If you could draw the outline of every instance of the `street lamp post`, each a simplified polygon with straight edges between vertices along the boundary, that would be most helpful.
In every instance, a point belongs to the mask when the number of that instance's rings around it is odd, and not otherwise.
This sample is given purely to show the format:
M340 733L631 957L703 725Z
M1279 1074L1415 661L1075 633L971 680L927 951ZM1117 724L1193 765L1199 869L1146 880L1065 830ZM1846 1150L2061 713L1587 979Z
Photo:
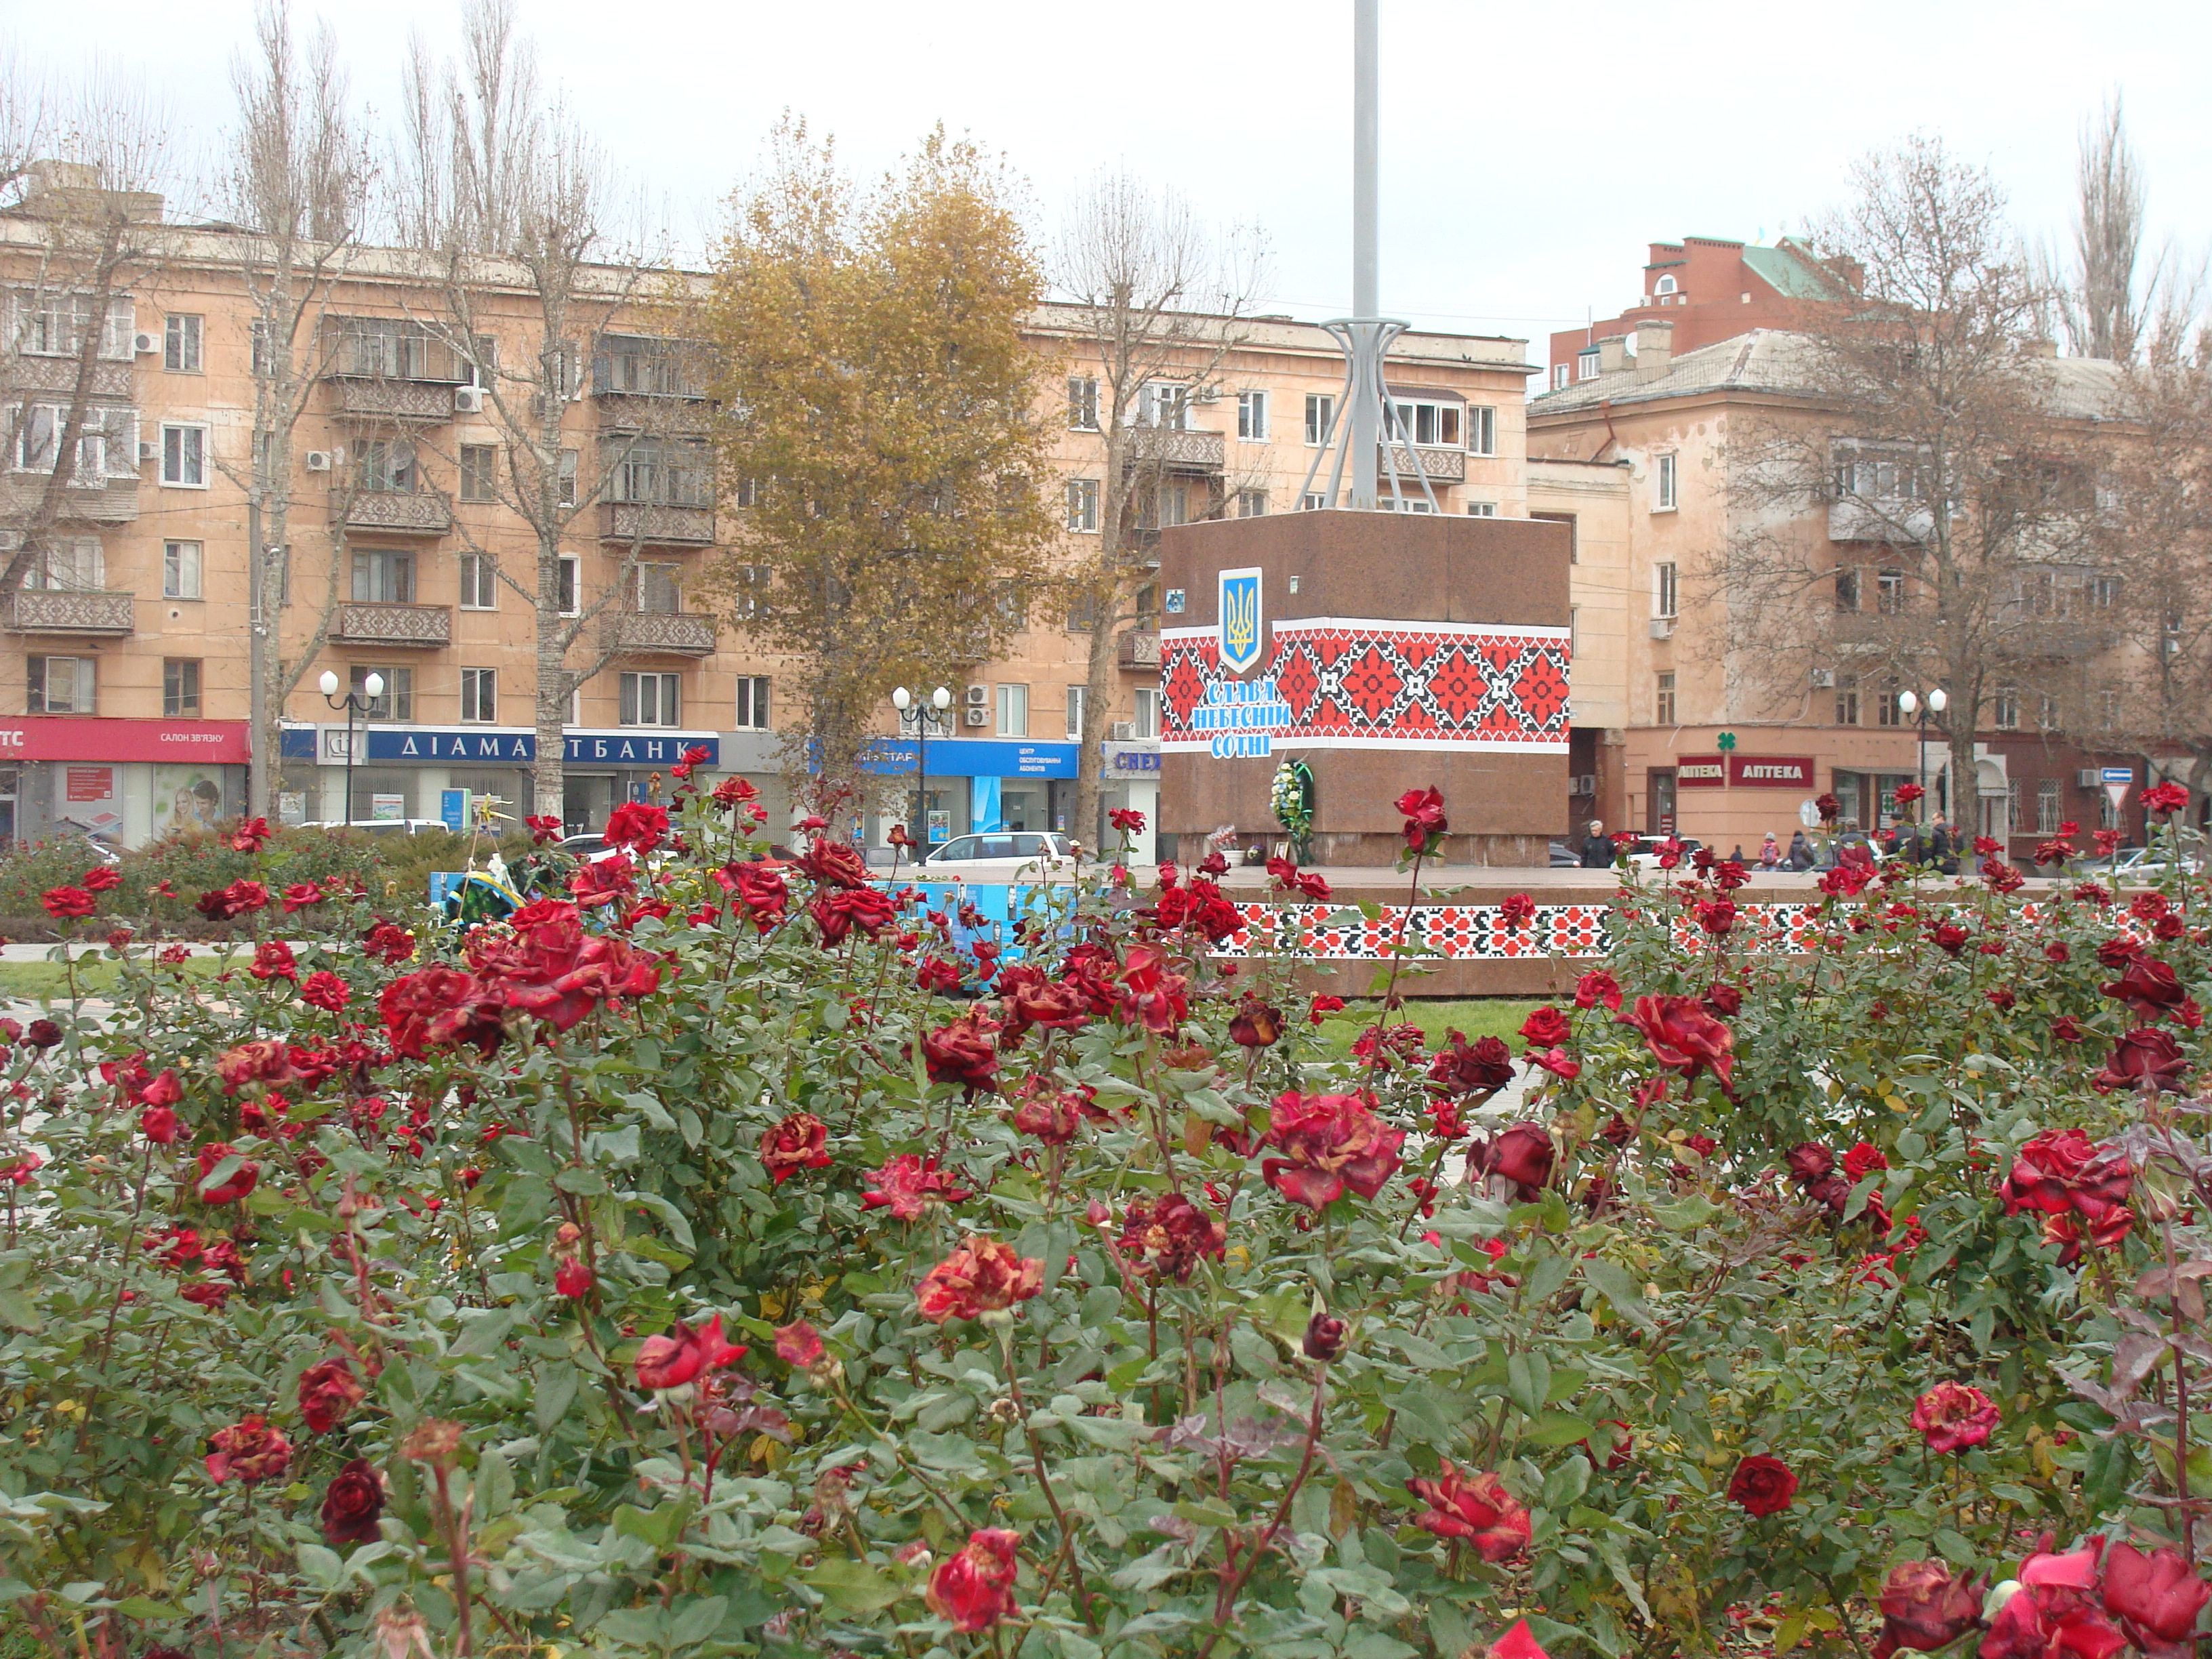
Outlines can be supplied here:
M1924 701L1908 689L1899 696L1899 707L1908 716L1917 715L1917 781L1924 802L1926 796L1925 736L1929 715L1932 713L1940 716L1948 706L1948 695L1942 688L1936 688L1929 692ZM1923 806L1916 816L1923 822L1926 821L1927 809Z
M330 708L343 709L347 714L347 732L344 824L349 830L354 822L353 775L358 744L355 733L356 714L365 718L373 702L382 697L386 685L381 675L373 672L366 675L361 693L349 691L342 699L337 695L340 682L335 672L325 670L319 678L319 687Z
M933 714L940 716L951 705L952 693L942 685L929 694L925 706L917 708L917 698L902 685L893 690L890 699L902 718L911 710L915 714L918 748L915 822L921 831L919 843L921 857L927 858L930 845L926 772L927 726Z

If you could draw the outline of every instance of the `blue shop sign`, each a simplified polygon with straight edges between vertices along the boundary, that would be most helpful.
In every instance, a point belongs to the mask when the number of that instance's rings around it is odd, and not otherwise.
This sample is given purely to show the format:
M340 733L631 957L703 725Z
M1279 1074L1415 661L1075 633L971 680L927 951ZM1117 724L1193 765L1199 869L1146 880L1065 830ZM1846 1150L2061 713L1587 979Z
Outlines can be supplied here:
M362 741L358 760L364 763L443 763L527 765L535 760L535 733L511 730L369 726L360 732ZM703 765L712 768L719 763L719 738L713 734L651 734L618 732L569 733L565 736L565 762L568 764L601 763L629 766L665 767L680 762L687 750L704 750ZM283 733L281 754L287 759L343 763L346 737L343 728L288 727ZM317 751L319 731L331 739L319 757Z
M927 744L927 767L930 776L1073 778L1078 775L1080 744L1067 743L1031 743L1005 740L934 739ZM914 740L878 738L861 764L867 770L894 775L915 773L918 763L917 745Z

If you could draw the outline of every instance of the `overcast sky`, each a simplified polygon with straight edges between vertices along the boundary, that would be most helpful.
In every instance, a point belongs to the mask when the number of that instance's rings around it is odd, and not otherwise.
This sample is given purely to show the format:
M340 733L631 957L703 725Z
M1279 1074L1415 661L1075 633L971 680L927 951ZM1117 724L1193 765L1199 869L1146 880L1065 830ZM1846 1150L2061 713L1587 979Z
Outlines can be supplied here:
M2212 10L2200 0L1871 0L1820 8L1741 3L1492 4L1470 0L1383 0L1383 309L1432 326L1536 337L1632 301L1646 242L1692 234L1771 240L1838 199L1852 158L1919 127L2001 178L2025 231L2063 231L2079 123L2117 88L2148 176L2154 230L2199 252L2212 238ZM1073 5L1030 0L521 0L545 70L680 240L696 246L728 188L759 162L763 134L786 107L833 134L855 166L881 167L938 120L1000 149L1030 180L1042 224L1095 169L1116 165L1183 190L1210 218L1258 224L1273 247L1271 308L1319 318L1348 307L1349 0L1132 0ZM104 0L94 9L47 0L0 0L0 29L33 69L81 75L94 52L159 99L184 143L208 143L229 118L228 65L249 30L252 0ZM443 53L456 41L456 0L382 0L329 8L362 100L381 113L397 107L398 65L411 29Z

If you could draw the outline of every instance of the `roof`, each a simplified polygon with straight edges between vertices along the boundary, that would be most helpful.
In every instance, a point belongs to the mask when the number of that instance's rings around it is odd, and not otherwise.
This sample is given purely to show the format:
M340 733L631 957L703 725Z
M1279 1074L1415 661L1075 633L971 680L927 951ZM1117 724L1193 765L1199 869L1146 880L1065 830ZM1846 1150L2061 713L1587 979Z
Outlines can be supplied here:
M1778 330L1753 330L1746 334L1674 356L1664 374L1640 380L1633 367L1586 380L1532 398L1527 405L1529 419L1578 413L1605 404L1621 406L1717 393L1804 397L1813 390L1814 341L1808 336ZM2076 356L2046 360L2043 365L2050 378L2051 412L2062 416L2094 420L2113 414L2122 373L2119 364Z
M1807 255L1786 242L1775 246L1744 246L1740 253L1745 265L1785 297L1808 300L1840 298L1839 286Z

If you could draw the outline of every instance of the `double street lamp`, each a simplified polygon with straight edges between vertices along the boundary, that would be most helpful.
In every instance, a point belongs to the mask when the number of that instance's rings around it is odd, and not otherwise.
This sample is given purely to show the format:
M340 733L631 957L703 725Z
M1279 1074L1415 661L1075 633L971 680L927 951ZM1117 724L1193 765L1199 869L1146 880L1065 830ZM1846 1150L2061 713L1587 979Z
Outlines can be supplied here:
M354 822L353 775L358 745L356 732L356 716L366 717L374 703L382 698L386 684L381 674L371 671L364 678L360 692L349 691L341 699L337 695L340 682L336 672L325 670L319 678L319 687L326 702L333 709L343 708L347 714L347 732L344 823L349 830Z
M927 738L932 719L941 717L952 703L952 692L941 685L927 695L926 702L902 685L892 691L890 700L902 719L911 711L915 714L918 740L915 825L919 830L920 857L927 857L931 843L927 799Z
M1917 761L1917 778L1923 802L1926 798L1925 732L1930 713L1940 716L1948 707L1948 694L1940 687L1930 690L1923 700L1910 690L1903 690L1898 697L1899 708L1908 717L1917 716L1918 744ZM1927 809L1923 805L1916 816L1924 823L1927 817Z

